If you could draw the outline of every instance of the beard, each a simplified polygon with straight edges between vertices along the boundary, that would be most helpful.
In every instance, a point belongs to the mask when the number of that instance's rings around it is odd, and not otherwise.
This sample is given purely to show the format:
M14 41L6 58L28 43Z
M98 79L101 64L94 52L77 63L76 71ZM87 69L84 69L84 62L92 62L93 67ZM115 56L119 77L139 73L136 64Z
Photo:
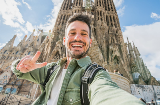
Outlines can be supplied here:
M87 45L88 49L85 51L77 53L79 54L74 53L79 51L80 50L72 51L70 51L72 50L68 48L67 51L68 56L72 58L79 59L80 59L86 56L89 50L89 47ZM73 42L79 42L84 44L85 45L87 44L81 41L73 41L69 43L69 45Z
M84 51L79 54L76 54L72 51L71 50L67 50L68 56L69 54L69 57L73 58L78 59L82 58L86 56L89 50L89 48L88 47L87 51ZM77 51L78 51L78 50L77 49Z

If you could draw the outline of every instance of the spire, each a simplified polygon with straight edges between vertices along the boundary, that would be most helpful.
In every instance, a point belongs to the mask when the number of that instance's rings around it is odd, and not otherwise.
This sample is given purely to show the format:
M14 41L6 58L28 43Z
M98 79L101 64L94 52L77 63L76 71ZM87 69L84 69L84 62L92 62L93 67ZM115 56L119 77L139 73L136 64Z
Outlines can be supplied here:
M134 43L133 41L133 47L136 57L137 55L140 56L140 54L137 48Z
M18 36L16 35L14 35L12 39L4 46L7 46L9 48L13 47L14 42L16 37Z
M105 2L105 9L108 11L112 11L116 12L116 10L113 0L104 0Z
M73 0L64 0L61 7L60 11L64 10L68 10L71 9L72 1Z
M104 6L105 2L104 4L105 0L95 0L95 7L99 8L100 7L105 8L105 4Z
M113 2L113 0L95 0L95 7L96 13L95 11L96 15L95 13L96 17L96 21L100 20L106 23L108 25L106 26L114 27L120 29L119 19L117 14L116 11L115 6Z
M56 21L54 28L60 26L61 29L63 25L64 27L65 25L65 24L71 14L68 12L66 12L71 10L72 10L72 0L64 0L62 4L57 18ZM58 27L56 30L52 29L55 31L58 31L59 29ZM66 10L67 10L67 11L66 11Z
M129 44L129 40L127 36L127 41Z
M74 0L73 3L73 7L82 7L83 5L83 0Z
M25 44L25 40L26 42L27 35L25 35L23 39L24 40L20 40L22 41L17 45L17 47L20 46L24 46Z

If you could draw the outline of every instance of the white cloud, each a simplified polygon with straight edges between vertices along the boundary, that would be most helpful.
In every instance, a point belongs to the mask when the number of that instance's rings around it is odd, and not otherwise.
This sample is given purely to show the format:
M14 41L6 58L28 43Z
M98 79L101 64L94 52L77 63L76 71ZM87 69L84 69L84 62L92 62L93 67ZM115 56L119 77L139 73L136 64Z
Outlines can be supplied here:
M160 19L160 15L157 14L152 12L151 14L151 18L153 18L157 20L158 19Z
M55 4L53 5L56 6L62 3L64 1L62 0L53 0L51 1Z
M23 0L22 1L22 3L26 5L27 5L28 9L32 10L31 6L26 2Z
M125 8L125 6L117 10L118 16L123 16Z
M119 7L123 4L124 0L113 0L116 7Z
M160 74L158 73L160 70L160 68L159 68L155 66L160 66L160 55L159 57L160 51L160 46L159 48L160 43L159 38L160 40L160 32L159 28L160 26L160 22L157 22L152 24L146 25L139 25L127 26L125 27L125 31L123 33L124 39L125 41L127 36L128 37L131 43L132 40L137 48L138 48L141 55L148 68L153 76L160 80Z
M31 23L27 21L26 25L27 31L32 32L33 32L34 28Z
M37 28L42 29L45 31L48 31L52 29L53 29L54 25L56 21L56 19L58 15L58 13L59 11L63 0L52 0L54 7L53 5L54 9L53 7L52 11L50 15L47 15L47 17L50 17L48 21L44 24L40 24L39 26L36 26L36 29L39 29Z
M23 34L28 35L29 32L33 32L33 29L38 30L38 28L43 29L45 31L50 31L48 30L53 29L54 25L56 21L57 16L63 0L52 0L53 4L53 8L51 13L49 14L51 15L47 15L47 18L49 18L45 24L41 24L38 26L34 26L28 21L25 22L23 19L22 14L21 14L19 9L18 6L22 4L21 3L15 0L0 0L0 15L2 16L3 20L3 24L8 25L12 27L16 28L14 34L16 34L19 42L20 41L21 41L23 36L25 35ZM26 5L27 5L28 8L31 9L30 5L23 0L22 1L22 3Z
M15 32L17 36L19 43L22 39L20 38L23 36L22 29L21 30L22 26L20 29L15 30Z
M124 0L113 0L116 8L117 10L117 12L119 16L123 16L125 8L125 6L123 6Z
M6 44L7 43L0 43L0 49L4 47Z
M12 27L20 27L20 24L22 24L26 21L24 21L20 12L17 6L22 4L19 4L21 3L14 1L16 0L0 0L0 16L1 14L4 21L3 23L6 25L8 25Z
M8 25L12 27L17 28L16 30L15 28L15 34L17 35L18 41L21 41L21 37L25 34L28 34L28 30L30 32L32 28L32 25L28 22L25 24L24 25L25 22L23 18L22 14L21 14L19 9L18 6L22 4L21 3L15 0L0 0L0 15L2 16L3 20L2 19L3 24ZM27 5L29 9L31 9L29 5L25 2L23 1L25 0L22 0L23 3Z

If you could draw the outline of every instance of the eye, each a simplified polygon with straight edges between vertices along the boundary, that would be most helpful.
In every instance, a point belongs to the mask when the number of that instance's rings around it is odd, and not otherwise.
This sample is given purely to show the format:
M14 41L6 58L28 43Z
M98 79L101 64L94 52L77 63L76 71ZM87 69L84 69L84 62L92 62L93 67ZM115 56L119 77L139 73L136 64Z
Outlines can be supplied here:
M84 36L89 34L85 33L81 33L81 35L82 35Z
M75 35L76 33L75 32L71 32L70 35Z

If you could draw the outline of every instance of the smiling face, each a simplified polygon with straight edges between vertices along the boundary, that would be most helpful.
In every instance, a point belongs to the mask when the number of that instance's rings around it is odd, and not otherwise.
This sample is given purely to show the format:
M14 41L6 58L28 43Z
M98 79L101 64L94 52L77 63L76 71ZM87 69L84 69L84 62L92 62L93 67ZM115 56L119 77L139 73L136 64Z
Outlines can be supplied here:
M64 38L63 39L63 43L66 47L67 52L65 53L67 53L67 57L76 58L74 59L79 59L85 57L88 51L90 46L91 46L92 40L91 38L90 40L89 34L90 30L89 32L89 28L87 24L81 21L75 21L71 23L70 23L67 29L66 30L66 34Z

